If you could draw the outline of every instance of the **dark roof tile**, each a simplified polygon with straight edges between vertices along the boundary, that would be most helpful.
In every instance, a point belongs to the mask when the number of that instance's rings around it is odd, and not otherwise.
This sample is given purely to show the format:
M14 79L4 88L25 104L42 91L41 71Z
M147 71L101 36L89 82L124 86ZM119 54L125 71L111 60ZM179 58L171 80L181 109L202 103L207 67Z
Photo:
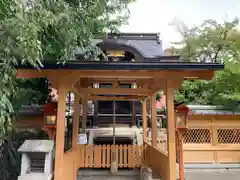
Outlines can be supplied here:
M135 34L128 33L124 33L122 34L110 34L106 37L108 38L98 39L94 39L92 42L93 45L97 45L101 44L100 47L105 47L112 48L112 49L116 48L124 50L124 46L127 51L128 49L132 47L133 48L141 54L142 58L150 59L159 57L164 56L163 48L162 46L162 42L159 38L159 34L143 34L133 33ZM83 52L79 50L75 53L78 54L82 54Z

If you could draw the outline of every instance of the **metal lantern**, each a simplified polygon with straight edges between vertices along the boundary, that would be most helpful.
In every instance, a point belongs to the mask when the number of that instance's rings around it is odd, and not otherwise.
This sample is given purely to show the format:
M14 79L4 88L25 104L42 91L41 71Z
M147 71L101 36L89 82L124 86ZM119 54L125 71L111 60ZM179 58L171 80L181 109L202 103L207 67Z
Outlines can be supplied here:
M57 113L57 103L50 102L45 105L44 112L44 121L45 125L44 125L43 129L48 135L49 139L51 139L51 140L55 139L56 129Z
M54 125L55 126L56 125L56 121L57 117L56 114L49 114L45 115L45 124L48 125Z
M177 109L176 111L176 115L175 119L176 123L176 129L183 129L187 128L187 117L189 112L189 108L185 105L180 105Z
M185 129L186 127L187 114L184 112L177 112L176 117L176 128L179 129Z

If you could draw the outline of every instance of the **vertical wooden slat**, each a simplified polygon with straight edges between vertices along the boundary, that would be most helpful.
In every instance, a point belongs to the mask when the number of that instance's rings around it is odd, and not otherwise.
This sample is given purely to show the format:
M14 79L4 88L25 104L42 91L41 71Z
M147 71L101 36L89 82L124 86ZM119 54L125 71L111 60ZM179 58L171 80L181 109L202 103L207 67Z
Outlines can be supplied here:
M93 156L94 160L94 167L99 168L101 167L101 161L102 155L101 150L102 152L102 148L99 144L99 146L94 146L94 158Z
M131 154L132 160L132 167L134 167L135 163L135 145L132 145L132 154L131 152L132 156Z
M111 164L110 159L111 148L110 145L107 145L107 167L110 167Z
M119 162L118 160L119 164L119 167L122 168L123 166L123 146L121 145L119 145Z
M127 158L128 152L127 153L128 149L127 145L124 145L123 156L124 154L124 163L123 161L124 165L125 169L126 168L128 163L127 159L128 157Z
M84 160L84 167L88 167L88 145L86 145L84 149L84 157L85 155Z
M131 169L133 162L133 157L132 159L133 155L132 150L132 145L128 145L128 149L127 147L128 151L127 149L128 155L128 167L130 167Z
M138 159L139 155L138 154L139 150L139 146L138 145L134 145L134 166L135 168L138 164Z
M140 163L140 159L139 161L140 157L140 150L141 146L136 146L137 151L136 152L136 167L139 167Z
M119 163L119 146L117 145L115 145L115 150L116 154L115 152L116 156L116 162L118 166Z
M140 167L143 162L144 164L144 145L141 145L140 148L140 154L139 161Z
M93 167L94 164L93 159L93 155L94 145L90 145L88 151L89 149L89 167Z
M93 167L93 145L87 145L86 147L85 162L85 167Z
M102 148L102 167L105 168L107 163L106 158L106 152L107 150L106 145L103 145Z
M80 160L79 158L79 168L81 168L85 166L85 150L86 146L84 145L77 145L78 152L80 153L79 156Z

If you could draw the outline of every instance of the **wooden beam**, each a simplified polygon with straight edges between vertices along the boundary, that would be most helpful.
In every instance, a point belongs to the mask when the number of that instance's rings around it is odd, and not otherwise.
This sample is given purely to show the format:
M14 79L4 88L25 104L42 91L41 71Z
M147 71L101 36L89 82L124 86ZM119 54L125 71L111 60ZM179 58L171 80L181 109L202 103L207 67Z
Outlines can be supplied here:
M122 84L130 84L136 82L136 79L125 79L127 78L123 79L117 78L116 79L110 78L103 78L105 79L101 78L88 78L88 83L90 84L99 83L108 84L112 84L116 82L116 81Z
M132 88L81 88L77 90L79 91L78 92L82 94L100 94L105 95L103 94L112 95L123 94L128 95L147 95L152 92L151 91L151 90L144 88L130 89Z
M135 96L137 95L133 96L135 95L129 96L104 96L92 95L88 95L87 98L89 100L101 100L105 101L103 100L108 101L114 100L125 101L138 101L143 99L147 97L145 96Z
M54 72L57 76L61 76L61 75L65 76L71 73L80 78L96 78L100 79L105 78L111 79L109 78L116 79L141 79L154 78L152 77L159 78L170 78L174 79L175 78L196 79L208 79L206 80L212 79L215 71L213 70L75 70L57 69L59 70L54 70ZM27 69L18 69L17 72L17 78L27 78L48 77L50 73L51 74L53 70L45 70Z
M153 79L153 81L151 85L151 87L152 93L156 93L160 91L161 90L165 90L165 80L163 79ZM181 88L180 87L182 83L183 79L173 79L172 82L172 88L175 89Z

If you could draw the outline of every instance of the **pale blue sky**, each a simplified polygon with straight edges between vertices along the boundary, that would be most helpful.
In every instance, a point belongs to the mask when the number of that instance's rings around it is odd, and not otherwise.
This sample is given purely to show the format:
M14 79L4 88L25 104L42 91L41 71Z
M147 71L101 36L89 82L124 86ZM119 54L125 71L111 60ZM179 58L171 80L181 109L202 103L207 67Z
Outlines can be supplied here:
M131 18L129 20L129 25L124 26L121 30L124 32L161 32L161 37L164 42L164 46L165 48L169 46L169 43L180 39L179 34L175 31L174 27L170 26L169 24L175 17L180 20L185 22L189 26L196 24L200 24L203 20L211 18L219 21L223 21L225 19L231 19L237 16L240 17L240 0L137 0L137 2L130 5Z

